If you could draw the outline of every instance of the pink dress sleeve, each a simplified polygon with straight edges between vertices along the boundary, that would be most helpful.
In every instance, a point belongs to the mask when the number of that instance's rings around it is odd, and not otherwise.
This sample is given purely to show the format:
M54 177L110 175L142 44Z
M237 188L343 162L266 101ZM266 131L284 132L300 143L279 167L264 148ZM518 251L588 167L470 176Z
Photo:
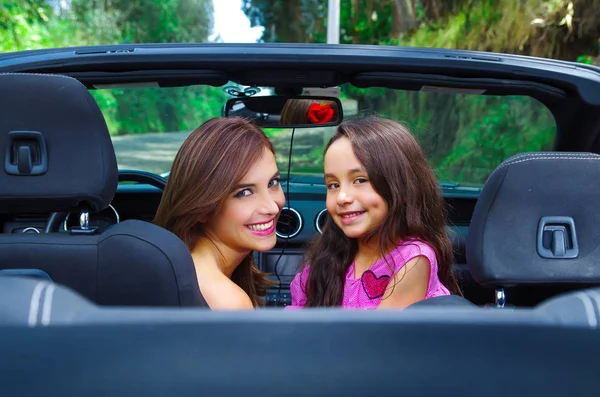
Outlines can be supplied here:
M394 256L395 262L401 266L396 266L395 272L397 272L410 260L418 256L423 256L427 258L431 266L429 282L426 295L426 299L431 297L450 294L449 290L440 282L438 275L438 266L436 254L432 247L425 243L420 241L412 240L398 247Z
M308 265L303 271L297 274L294 278L290 285L290 291L292 300L292 304L284 308L288 310L300 309L304 307L306 303L307 297L305 292L309 271Z

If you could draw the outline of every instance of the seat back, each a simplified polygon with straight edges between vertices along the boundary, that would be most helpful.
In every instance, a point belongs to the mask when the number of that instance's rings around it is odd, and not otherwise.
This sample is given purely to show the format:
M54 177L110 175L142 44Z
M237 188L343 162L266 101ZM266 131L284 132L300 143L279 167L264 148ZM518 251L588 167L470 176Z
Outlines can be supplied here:
M487 180L475 208L467 240L467 262L474 279L483 285L495 287L497 299L502 306L504 297L503 288L515 286L543 286L568 284L585 286L600 284L600 214L596 203L600 193L600 155L588 153L527 153L514 156L501 163Z
M32 213L46 213L79 210L83 215L107 208L115 195L118 178L116 158L105 120L95 101L85 86L75 79L57 75L0 74L0 167L5 168L0 174L0 212L7 214ZM129 220L116 225L101 233L85 227L70 232L33 234L0 234L0 269L21 275L46 274L55 282L66 285L90 300L102 305L169 306L205 306L197 282L193 261L185 244L169 231L147 222Z

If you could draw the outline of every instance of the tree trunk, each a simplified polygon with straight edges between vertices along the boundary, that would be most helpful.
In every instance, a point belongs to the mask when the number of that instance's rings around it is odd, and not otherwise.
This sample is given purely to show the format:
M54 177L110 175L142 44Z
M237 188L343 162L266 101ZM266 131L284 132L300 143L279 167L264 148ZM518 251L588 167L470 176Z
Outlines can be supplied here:
M391 33L392 37L397 38L402 34L411 31L416 25L416 11L414 6L415 0L393 0L392 7L393 8Z
M353 44L360 44L359 42L359 38L355 31L354 30L358 23L359 10L360 6L360 0L352 0L351 5L352 28L353 29L352 34L352 38ZM351 32L346 32L349 33Z

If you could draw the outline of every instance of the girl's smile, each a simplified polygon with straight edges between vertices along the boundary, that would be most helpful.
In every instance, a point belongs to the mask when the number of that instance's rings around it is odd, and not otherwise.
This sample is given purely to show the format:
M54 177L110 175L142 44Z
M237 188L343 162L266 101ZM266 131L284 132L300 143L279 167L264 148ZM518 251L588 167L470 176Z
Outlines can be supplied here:
M342 223L348 225L361 220L362 219L362 215L366 213L366 211L356 211L354 212L347 212L339 213L340 218Z

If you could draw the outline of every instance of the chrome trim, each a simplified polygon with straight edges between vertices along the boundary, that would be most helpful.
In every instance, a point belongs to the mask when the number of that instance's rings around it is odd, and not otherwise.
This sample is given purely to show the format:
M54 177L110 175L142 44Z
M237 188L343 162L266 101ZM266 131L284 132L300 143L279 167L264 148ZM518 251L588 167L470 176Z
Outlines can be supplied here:
M82 209L82 210L79 217L79 224L81 229L89 229L89 213L87 209Z
M120 215L112 204L108 204L110 205L108 207L112 209L115 215L117 225L119 222L120 224ZM68 231L67 225L68 227L68 221L70 214L68 212L63 223L63 229L66 231ZM81 218L80 220L80 225L81 223Z
M327 209L325 208L319 212L315 218L315 227L317 231L321 234L322 234L322 231L319 225L320 220L322 215L325 213L327 213Z
M117 224L120 223L120 216L116 209L111 205L113 204L109 204L109 208L111 208L112 209L114 213L116 218L116 222Z
M35 227L27 227L21 231L21 233L25 233L31 230L35 231L36 233L40 234L40 231Z
M504 307L506 302L506 297L505 292L503 288L497 288L495 291L495 303L497 307Z
M294 237L301 231L303 226L303 222L302 217L298 211L293 208L287 207L283 207L281 211L283 214L283 211L287 210L292 212L296 214L298 221L298 225L297 230L296 230L288 235L283 235L277 232L277 223L275 226L275 233L278 237L286 239L289 239ZM277 221L279 222L280 217Z

